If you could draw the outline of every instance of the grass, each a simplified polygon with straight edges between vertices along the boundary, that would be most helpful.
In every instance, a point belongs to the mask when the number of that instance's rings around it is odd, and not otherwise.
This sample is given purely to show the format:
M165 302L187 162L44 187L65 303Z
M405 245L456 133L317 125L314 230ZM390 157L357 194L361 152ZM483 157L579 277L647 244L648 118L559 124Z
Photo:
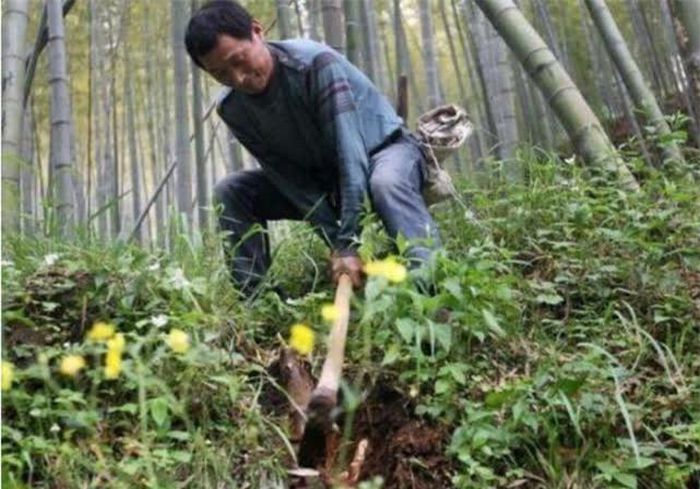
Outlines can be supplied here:
M468 220L461 206L448 205L436 211L447 251L434 264L435 297L420 295L410 283L392 284L372 278L356 302L348 345L347 398L354 403L374 384L389 376L413 404L415 414L445 428L449 435L443 448L454 487L681 488L700 472L700 191L684 179L638 169L644 188L638 195L625 194L599 180L583 177L577 168L556 159L525 155L529 177L528 187L500 185L485 189L460 186L480 222ZM117 243L78 242L69 244L45 238L6 238L3 253L3 359L15 364L15 381L2 397L3 486L12 487L280 487L293 457L283 417L264 408L265 391L272 383L265 369L294 322L305 321L322 337L326 333L318 311L332 296L325 272L325 250L307 227L293 225L278 242L270 282L280 284L293 296L286 301L269 292L252 304L240 301L228 281L216 236L204 236L195 243L181 236L171 255ZM127 339L121 376L106 380L102 368L105 346L84 341L85 332L97 320L110 320ZM387 252L387 242L370 216L363 248L366 257ZM68 353L84 355L88 366L74 378L59 374L58 361ZM184 355L173 352L164 340L172 327L188 332L192 345ZM434 313L445 306L453 311L447 323L436 321ZM311 362L318 371L324 354L318 346Z

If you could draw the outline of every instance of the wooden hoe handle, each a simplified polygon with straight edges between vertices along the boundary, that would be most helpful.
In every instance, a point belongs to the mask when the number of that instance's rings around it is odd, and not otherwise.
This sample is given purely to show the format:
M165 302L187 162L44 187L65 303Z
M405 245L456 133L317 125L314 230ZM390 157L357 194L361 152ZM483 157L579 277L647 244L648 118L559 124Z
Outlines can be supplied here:
M328 339L328 353L323 365L319 381L313 393L312 398L324 397L335 406L342 371L349 318L350 306L350 301L353 292L352 283L348 275L344 274L339 277L334 304L338 314L333 324Z

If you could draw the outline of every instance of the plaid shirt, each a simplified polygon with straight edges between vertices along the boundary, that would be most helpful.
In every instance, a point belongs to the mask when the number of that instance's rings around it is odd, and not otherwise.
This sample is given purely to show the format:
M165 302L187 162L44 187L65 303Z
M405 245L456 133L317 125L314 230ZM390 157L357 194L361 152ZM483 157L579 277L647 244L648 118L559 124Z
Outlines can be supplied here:
M364 199L368 192L371 153L403 126L403 121L386 99L366 76L342 56L327 46L310 40L288 40L268 43L276 64L270 84L263 94L249 95L228 88L222 92L218 106L218 113L240 141L256 158L270 180L323 234L331 246L338 251L355 249L359 233L359 219Z

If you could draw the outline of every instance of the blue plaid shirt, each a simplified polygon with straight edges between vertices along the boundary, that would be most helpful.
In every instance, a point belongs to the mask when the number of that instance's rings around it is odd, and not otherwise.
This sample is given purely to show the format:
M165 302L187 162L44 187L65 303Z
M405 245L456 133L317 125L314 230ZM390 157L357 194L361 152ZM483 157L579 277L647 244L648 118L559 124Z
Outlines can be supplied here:
M366 76L342 56L327 46L310 40L287 40L267 43L276 63L269 87L262 94L248 95L228 88L222 92L218 106L218 113L240 141L256 158L270 180L322 233L332 247L340 251L354 249L359 233L359 215L368 190L370 153L403 126L403 121L386 99Z

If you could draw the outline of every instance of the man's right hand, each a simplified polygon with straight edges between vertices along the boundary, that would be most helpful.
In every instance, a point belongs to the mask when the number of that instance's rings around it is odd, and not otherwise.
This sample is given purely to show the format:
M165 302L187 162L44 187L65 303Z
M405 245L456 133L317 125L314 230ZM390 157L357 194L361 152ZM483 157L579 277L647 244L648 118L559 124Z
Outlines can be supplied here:
M342 274L347 274L352 282L354 288L361 288L364 282L363 263L358 254L344 254L342 255L334 251L331 257L331 273L333 282L337 285L339 279Z

